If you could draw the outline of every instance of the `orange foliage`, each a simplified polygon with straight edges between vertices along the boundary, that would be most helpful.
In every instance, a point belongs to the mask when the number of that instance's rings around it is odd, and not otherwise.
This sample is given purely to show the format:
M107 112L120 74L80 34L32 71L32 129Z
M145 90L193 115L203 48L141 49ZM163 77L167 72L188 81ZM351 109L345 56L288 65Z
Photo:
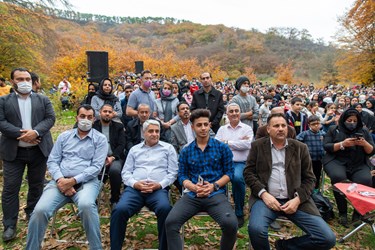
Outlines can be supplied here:
M254 69L250 67L246 67L245 70L245 75L249 78L251 83L255 83L258 82L257 77L255 73L255 70Z
M276 78L278 83L284 83L289 84L293 83L293 79L294 71L295 71L292 66L291 62L290 62L286 64L282 64L276 67L275 71L276 73Z
M342 32L339 41L345 50L344 55L337 60L336 65L338 67L340 79L348 79L351 81L358 83L364 83L370 85L375 85L375 45L374 41L375 33L375 2L372 0L356 0L353 6L341 20L341 24L345 32Z
M176 55L170 52L159 58L152 57L147 54L130 48L126 49L123 48L119 50L111 47L103 47L97 45L92 47L88 46L76 47L69 51L65 51L65 55L62 55L55 59L51 67L49 83L58 84L64 76L67 76L72 85L72 90L77 98L81 98L86 94L88 83L84 80L87 70L87 64L86 51L89 50L108 51L109 63L109 72L110 78L116 77L119 71L127 71L134 72L134 61L144 61L144 68L150 70L155 73L168 75L166 77L179 76L185 74L190 78L199 76L202 72L209 71L215 80L222 80L227 77L226 73L220 70L220 67L210 62L205 62L203 67L199 65L196 59L180 59L176 57Z

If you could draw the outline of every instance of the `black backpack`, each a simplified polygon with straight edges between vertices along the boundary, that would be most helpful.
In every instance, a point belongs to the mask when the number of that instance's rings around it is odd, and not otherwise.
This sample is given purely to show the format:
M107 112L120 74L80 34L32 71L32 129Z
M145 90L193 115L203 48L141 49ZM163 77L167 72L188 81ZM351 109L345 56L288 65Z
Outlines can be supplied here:
M332 204L327 197L324 196L319 192L315 193L314 192L311 196L321 215L324 220L327 221L334 218L333 206Z

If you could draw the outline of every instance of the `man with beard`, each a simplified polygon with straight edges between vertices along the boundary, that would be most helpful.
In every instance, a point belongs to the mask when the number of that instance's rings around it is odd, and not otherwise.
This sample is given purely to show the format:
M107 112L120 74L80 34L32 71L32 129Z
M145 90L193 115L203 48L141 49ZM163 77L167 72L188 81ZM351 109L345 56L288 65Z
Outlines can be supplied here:
M246 184L251 188L251 194L249 202L250 212L250 218L248 226L248 231L253 249L270 249L268 238L268 230L269 226L278 216L282 215L286 217L301 228L306 234L286 240L277 240L275 243L275 249L329 249L335 245L335 235L320 215L319 211L311 197L315 182L315 178L312 168L311 160L307 146L299 141L292 139L287 139L287 122L283 114L273 114L268 117L267 124L267 129L269 136L255 141L252 143L250 151L243 174Z
M232 249L236 241L237 233L237 226L238 222L232 207L227 198L225 193L226 189L226 185L233 177L233 155L228 145L213 138L210 138L210 124L209 120L210 116L210 111L205 109L197 109L192 112L190 120L194 131L196 135L196 140L191 143L180 152L179 161L178 181L185 187L185 194L177 202L169 214L165 223L166 227L168 246L170 250L179 250L183 248L180 233L180 229L183 224L200 211L205 211L219 224L222 231L222 236L220 245L220 249Z
M95 121L93 127L94 128L106 136L108 143L108 152L107 157L105 161L105 165L108 169L108 171L111 189L111 199L110 197L111 207L113 207L118 201L120 196L121 182L122 184L121 175L121 171L124 163L125 157L124 152L126 141L125 136L125 132L123 124L118 122L112 121L112 119L114 116L114 112L113 107L109 104L104 104L100 109L100 120Z
M212 78L210 72L203 72L200 77L203 87L197 91L193 93L193 98L191 106L191 111L198 109L206 109L210 110L211 117L210 118L210 123L213 131L216 133L220 127L220 122L223 115L225 111L224 105L223 98L222 99L223 94L212 86Z
M3 159L3 175L4 183L2 195L2 205L4 232L2 237L4 242L6 242L14 239L16 235L16 228L19 210L19 193L25 169L27 165L28 187L27 203L25 209L28 220L43 191L43 187L45 175L47 158L52 148L53 144L52 137L50 131L55 122L55 116L52 105L48 98L45 96L32 92L32 79L30 74L25 68L16 68L11 73L11 81L16 92L0 97L0 131L2 135L0 143L0 158Z
M98 177L106 158L108 150L108 144L105 136L91 127L95 118L95 110L89 105L81 105L77 111L76 121L79 127L64 132L57 138L47 162L48 169L51 174L52 179L45 188L42 195L31 216L28 228L27 241L26 249L31 250L40 249L48 223L48 221L55 211L67 203L73 201L78 208L81 221L85 230L90 249L102 249L99 217L96 203L96 199L100 188L100 184Z
M191 142L195 139L195 134L193 130L192 129L190 119L190 112L189 105L185 102L180 102L177 106L178 114L180 118L181 119L171 126L171 131L172 131L170 143L173 145L176 150L177 154L178 152L179 154L183 147Z

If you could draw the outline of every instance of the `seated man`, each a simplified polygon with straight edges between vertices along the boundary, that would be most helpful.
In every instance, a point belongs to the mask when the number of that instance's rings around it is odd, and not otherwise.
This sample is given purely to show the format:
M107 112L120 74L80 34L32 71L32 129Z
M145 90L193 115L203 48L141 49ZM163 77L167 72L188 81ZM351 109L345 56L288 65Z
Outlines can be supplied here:
M47 167L53 178L47 185L31 216L28 228L27 241L26 249L33 250L40 249L48 223L48 219L52 216L55 211L71 200L77 205L82 223L86 233L90 249L102 249L101 240L99 217L95 201L99 192L100 183L97 177L105 161L108 150L108 145L105 136L96 130L91 128L95 115L93 108L89 105L83 105L78 108L76 120L78 124L78 128L63 132L57 139L47 161Z
M250 150L251 144L253 137L253 129L248 125L241 122L240 117L240 107L236 102L228 104L226 113L229 120L229 123L220 127L216 135L216 139L224 142L228 145L231 150L233 154L234 168L234 175L231 181L232 183L233 197L235 205L235 213L237 217L238 221L238 227L241 228L244 224L244 214L243 209L245 200L246 188L243 176L243 172L245 165L246 160Z
M283 114L273 114L268 117L267 124L267 130L270 137L256 140L252 143L251 148L244 172L244 177L246 184L251 188L251 194L249 202L250 210L250 219L248 227L248 231L253 249L270 249L268 238L268 226L280 215L285 216L302 229L306 234L302 236L296 237L286 240L277 240L275 244L276 249L329 249L335 245L335 235L330 228L322 218L311 197L315 182L315 177L312 170L312 165L307 146L304 144L293 139L287 139L287 122Z
M112 118L115 117L114 112L113 106L109 104L105 104L99 109L100 115L100 120L96 120L94 123L93 128L97 130L106 136L108 143L108 152L106 160L105 165L108 169L109 176L111 189L111 196L110 200L112 207L118 202L120 195L120 191L122 182L121 177L121 173L125 158L124 152L125 146L125 133L123 124L118 122L112 121Z
M159 249L168 250L165 229L165 220L171 208L168 195L169 186L175 181L177 173L177 155L173 146L165 142L159 141L160 133L160 123L155 120L148 120L143 123L143 133L145 141L134 146L130 150L125 163L122 173L122 178L126 187L119 201L112 212L110 226L110 241L112 250L120 250L124 241L127 224L128 219L138 212L144 205L156 213L158 224L158 229Z
M191 142L195 139L195 135L193 130L192 129L190 119L190 114L191 116L189 105L185 102L180 102L177 106L178 114L180 118L176 123L171 126L171 138L170 142L174 147L176 149L177 153L181 153L180 152L185 145Z
M149 119L153 119L154 118L150 118L151 114L150 106L146 104L139 104L137 113L137 117L129 122L128 123L126 127L126 148L127 152L135 145L140 143L144 141L144 136L142 128L143 123L147 120ZM161 141L166 141L164 138L163 132L164 132L162 128L159 132L160 137L159 135Z
M210 138L209 129L210 131L210 111L205 109L197 109L192 112L191 117L192 126L197 139L185 147L181 152L179 158L179 167L178 178L180 182L185 188L187 192L174 206L166 221L166 227L168 246L170 250L178 250L183 249L181 238L179 232L182 225L193 216L201 211L206 211L220 226L222 230L222 237L220 245L220 249L232 249L236 241L237 229L237 220L234 211L225 194L226 184L230 181L233 176L233 155L228 145L213 138Z

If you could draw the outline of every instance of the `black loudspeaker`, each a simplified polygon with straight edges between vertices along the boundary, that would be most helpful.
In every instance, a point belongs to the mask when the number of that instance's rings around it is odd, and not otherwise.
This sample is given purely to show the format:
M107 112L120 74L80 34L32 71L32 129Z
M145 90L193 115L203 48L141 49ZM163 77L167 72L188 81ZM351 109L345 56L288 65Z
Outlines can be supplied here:
M102 51L86 51L88 68L87 76L88 74L87 81L90 82L95 82L100 83L104 78L108 78L109 77L108 70L108 52Z
M135 73L137 74L141 73L144 69L144 62L142 61L135 61Z

